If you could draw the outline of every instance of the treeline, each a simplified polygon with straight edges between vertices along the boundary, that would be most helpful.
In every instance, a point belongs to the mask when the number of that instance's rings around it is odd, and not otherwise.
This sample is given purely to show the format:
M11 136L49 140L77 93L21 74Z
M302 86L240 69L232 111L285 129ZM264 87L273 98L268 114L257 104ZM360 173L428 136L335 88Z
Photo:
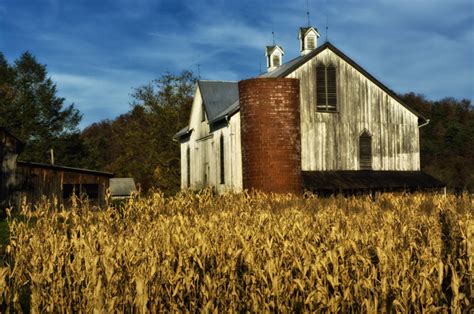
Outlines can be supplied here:
M56 86L47 75L46 66L41 64L29 53L24 53L11 66L0 52L0 126L6 127L26 142L26 149L19 159L40 162L49 162L49 150L54 148L56 164L114 172L117 177L133 177L143 191L155 187L170 195L179 189L180 173L180 157L179 144L172 140L173 135L188 123L196 79L192 72L187 71L177 74L166 73L146 85L134 88L130 111L112 120L106 120L95 123L82 130L77 129L82 116L73 104L65 105L65 99L57 96ZM404 101L431 121L420 129L422 170L446 182L450 188L459 190L468 189L474 192L474 110L470 100L447 98L436 101L428 100L422 95L411 93L400 96Z
M421 162L422 170L445 182L450 189L455 189L458 191L467 190L474 191L474 109L470 100L465 99L459 100L449 97L436 101L427 100L423 95L413 93L409 93L401 96L402 99L425 117L430 120L429 124L420 128L421 156Z

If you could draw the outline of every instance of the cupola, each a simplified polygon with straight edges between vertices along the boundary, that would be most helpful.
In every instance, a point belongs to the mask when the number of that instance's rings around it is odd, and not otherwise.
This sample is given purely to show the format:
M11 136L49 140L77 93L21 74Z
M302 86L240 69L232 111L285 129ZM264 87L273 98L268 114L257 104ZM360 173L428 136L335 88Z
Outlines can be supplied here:
M284 54L282 47L277 45L272 45L274 46L267 46L266 49L265 53L267 61L267 70L268 72L272 71L282 65L282 57Z
M300 52L302 56L305 55L310 52L316 48L317 48L317 40L320 36L319 32L313 27L309 26L307 27L301 27L299 31L298 37L300 41Z

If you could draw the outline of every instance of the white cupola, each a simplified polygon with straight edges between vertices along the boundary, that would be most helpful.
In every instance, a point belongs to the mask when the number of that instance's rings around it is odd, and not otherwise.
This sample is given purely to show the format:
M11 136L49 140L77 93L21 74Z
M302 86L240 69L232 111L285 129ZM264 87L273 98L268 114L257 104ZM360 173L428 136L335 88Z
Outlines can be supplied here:
M268 72L272 71L282 65L282 57L284 54L283 48L282 47L277 45L272 45L274 46L267 46L265 50L265 54L267 61L267 70Z
M305 55L310 52L316 48L317 48L317 40L320 36L319 32L314 28L310 26L306 27L301 27L299 31L298 38L300 42L300 52L302 56Z

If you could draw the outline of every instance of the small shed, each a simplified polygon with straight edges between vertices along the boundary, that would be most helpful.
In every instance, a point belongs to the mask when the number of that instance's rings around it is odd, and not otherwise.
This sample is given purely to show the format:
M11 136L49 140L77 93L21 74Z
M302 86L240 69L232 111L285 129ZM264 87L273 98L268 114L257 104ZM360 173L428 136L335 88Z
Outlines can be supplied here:
M130 197L132 193L136 192L136 188L135 183L133 178L111 178L110 181L110 190L112 199L123 199L128 198Z
M35 203L45 196L48 198L56 197L62 201L67 201L72 195L86 195L91 202L100 205L105 204L105 193L109 186L109 180L115 175L112 173L86 169L31 162L18 161L17 165L18 179L20 183L19 189L22 197L26 197L29 202Z

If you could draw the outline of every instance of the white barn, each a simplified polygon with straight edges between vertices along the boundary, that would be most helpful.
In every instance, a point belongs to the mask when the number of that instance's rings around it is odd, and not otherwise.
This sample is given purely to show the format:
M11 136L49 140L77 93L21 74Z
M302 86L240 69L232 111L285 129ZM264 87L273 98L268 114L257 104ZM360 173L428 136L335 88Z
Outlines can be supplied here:
M286 63L282 61L284 52L281 46L268 46L265 50L268 71L255 78L238 82L210 81L201 80L197 84L188 125L174 136L181 145L181 187L195 189L211 186L220 192L230 189L236 191L253 188L272 192L298 192L304 189L329 192L348 190L375 190L433 188L443 187L442 183L420 171L420 155L419 128L430 122L401 100L389 89L329 42L317 47L319 33L314 27L308 27L299 29L300 55Z

